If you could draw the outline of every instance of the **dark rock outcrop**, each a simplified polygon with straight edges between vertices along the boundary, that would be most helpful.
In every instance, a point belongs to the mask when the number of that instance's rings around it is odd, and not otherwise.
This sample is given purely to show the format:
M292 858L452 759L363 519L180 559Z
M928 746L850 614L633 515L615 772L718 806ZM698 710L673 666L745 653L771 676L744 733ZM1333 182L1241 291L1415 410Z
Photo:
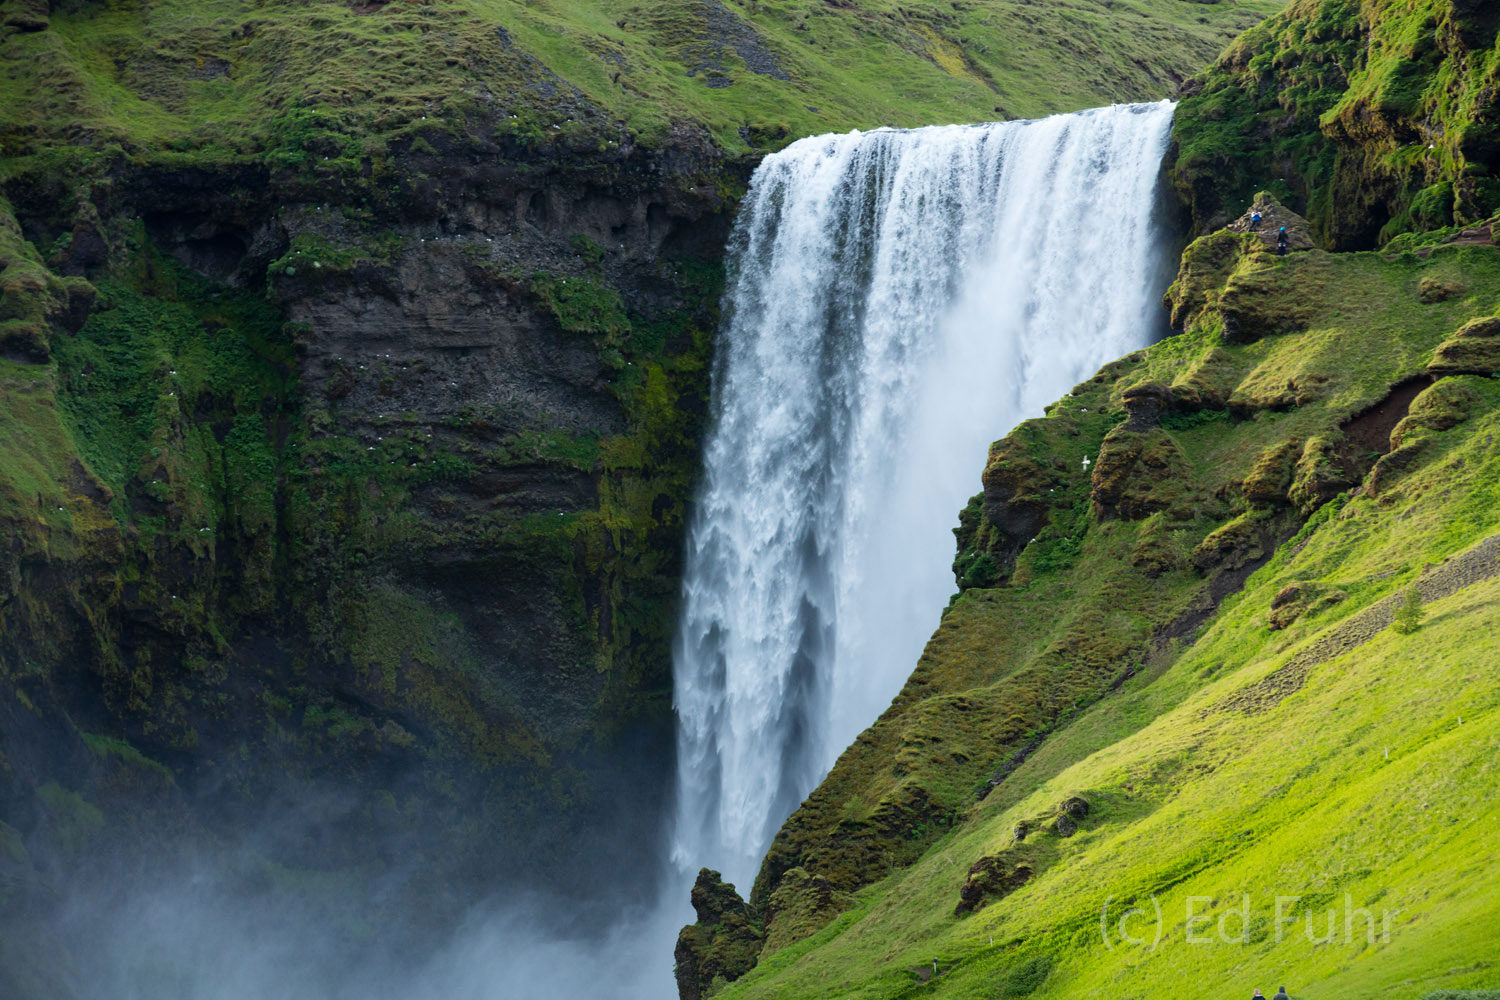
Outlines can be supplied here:
M1128 388L1122 393L1121 400L1126 413L1125 430L1138 433L1146 432L1157 426L1163 413L1169 410L1174 400L1173 391L1167 386L1154 382L1147 382Z
M825 925L853 904L854 898L850 893L841 890L827 877L811 874L804 869L796 868L785 873L776 889L767 900L764 908L765 950L769 953L802 939Z
M1358 466L1347 456L1341 436L1336 444L1333 436L1317 435L1306 442L1292 472L1292 480L1285 497L1304 516L1309 516L1318 508L1357 483L1358 477L1353 470Z
M1249 213L1187 247L1177 277L1164 296L1173 328L1180 329L1209 318L1217 322L1224 344L1249 344L1266 336L1303 331L1309 319L1309 302L1294 292L1287 275L1275 263L1276 232L1286 225L1293 249L1303 251L1315 248L1306 222L1263 192L1254 201L1265 215L1259 230L1250 230ZM1207 406L1216 402L1213 394L1206 395L1189 385L1171 387L1185 403L1192 403L1197 395ZM1275 219L1275 228L1265 229Z
M1247 503L1254 507L1270 507L1286 501L1288 489L1292 484L1294 469L1304 451L1304 444L1299 438L1290 438L1263 451L1242 484L1242 493Z
M754 919L751 909L731 885L723 882L719 872L701 869L690 894L698 923L683 928L679 935L674 954L676 983L681 1000L699 1000L727 982L738 978L753 968L763 946L763 936Z
M1025 446L1023 436L1019 435L993 444L981 480L983 484L982 507L985 519L996 530L989 552L997 562L999 573L1003 575L1014 562L1016 556L1047 522L1048 492L1060 484L1059 471L1051 465L1038 461Z
M1250 207L1226 227L1232 232L1249 234L1259 239L1266 249L1276 251L1280 242L1280 232L1285 231L1289 251L1303 251L1316 248L1310 225L1306 219L1289 209L1267 191L1260 191L1253 198ZM1252 220L1257 211L1262 215L1258 224Z
M1106 436L1093 468L1091 497L1097 517L1104 519L1138 520L1158 511L1168 510L1181 501L1173 487L1191 481L1185 472L1185 459L1171 434L1157 428L1144 432L1131 431L1128 424L1122 424Z
M1268 620L1268 627L1273 631L1284 629L1303 617L1316 613L1343 601L1348 595L1341 590L1310 582L1296 582L1285 587L1274 596Z
M1032 880L1036 875L1031 858L1012 852L1002 852L979 859L968 869L966 881L959 891L959 901L954 910L955 916L963 916L979 908L985 903L1010 894Z

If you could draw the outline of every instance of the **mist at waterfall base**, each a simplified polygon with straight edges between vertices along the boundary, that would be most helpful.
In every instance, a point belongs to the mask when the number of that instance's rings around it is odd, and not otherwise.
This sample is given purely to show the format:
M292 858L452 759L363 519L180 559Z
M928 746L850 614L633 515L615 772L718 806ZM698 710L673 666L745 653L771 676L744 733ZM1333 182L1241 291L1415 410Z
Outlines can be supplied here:
M590 997L672 997L672 943L688 912L687 889L666 877L661 797L649 808L642 803L666 781L659 753L647 769L639 758L609 774L613 795L569 813L578 827L541 867L514 861L543 853L513 835L494 839L494 860L465 880L458 832L435 815L426 830L373 835L367 798L329 782L302 784L291 778L254 809L223 805L206 786L187 790L191 814L168 802L165 810L181 822L143 824L133 818L85 854L32 852L40 878L31 883L22 913L0 906L0 1000L20 996L65 1000L482 1000ZM393 770L384 778L396 802L411 802L406 774ZM16 871L0 838L0 889ZM486 788L454 786L454 798L479 801Z
M1155 339L1165 239L1154 222L1159 168L1173 107L1163 103L1100 109L1034 121L810 137L766 158L753 178L728 251L729 280L714 379L714 416L689 538L674 683L678 721L676 811L618 834L629 860L579 849L570 889L488 890L457 927L382 923L407 873L391 872L319 893L225 873L257 868L259 831L245 835L244 858L207 854L150 867L102 864L64 884L54 931L68 942L78 1000L493 1000L499 998L670 1000L675 934L693 918L687 891L700 865L718 870L745 893L775 830L830 768L840 751L886 707L912 669L954 586L950 566L957 513L976 490L988 445L1109 361Z
M177 871L171 879L144 886L131 878L77 897L51 930L70 942L73 989L54 995L89 1000L512 1000L594 998L634 1000L670 1000L676 993L672 977L672 944L686 917L685 893L677 906L662 906L654 896L636 903L604 895L615 907L611 920L569 909L575 900L546 893L500 894L475 907L460 926L439 933L402 923L388 927L359 926L360 914L345 896L313 902L276 890L251 892L222 878L222 858L210 858L194 875Z

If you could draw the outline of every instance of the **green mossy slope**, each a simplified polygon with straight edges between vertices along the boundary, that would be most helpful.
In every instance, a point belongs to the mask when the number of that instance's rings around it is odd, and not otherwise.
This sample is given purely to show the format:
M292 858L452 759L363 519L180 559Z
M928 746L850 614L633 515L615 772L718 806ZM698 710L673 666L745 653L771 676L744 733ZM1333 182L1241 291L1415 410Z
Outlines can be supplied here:
M1500 207L1500 108L1494 97L1500 66L1497 38L1500 19L1492 4L1470 0L1423 0L1397 3L1380 0L1300 0L1238 38L1205 75L1190 84L1178 112L1175 131L1177 154L1172 176L1202 233L1241 213L1253 192L1266 187L1309 217L1322 244L1337 249L1367 249L1403 232L1467 224L1489 217Z
M821 876L852 896L843 915L824 914L719 996L844 997L1200 994L1288 983L1294 995L1418 997L1435 988L1492 985L1488 931L1500 910L1493 882L1494 751L1500 744L1500 654L1487 647L1499 596L1500 370L1485 357L1457 374L1437 361L1457 343L1488 343L1482 321L1500 308L1500 253L1488 245L1337 255L1314 250L1278 260L1253 237L1219 232L1190 246L1170 298L1185 332L1107 368L992 448L984 485L958 529L960 592L894 706L853 745L777 837L754 889L759 935L788 940L766 900L789 885ZM1347 895L1358 908L1393 912L1389 943L1313 947L1301 932ZM1216 921L1249 893L1253 903L1247 942L1200 947L1185 940L1187 899ZM1155 929L1153 898L1163 907L1162 942L1152 950L1100 938L1103 906L1146 905ZM1388 628L1405 588L1415 585L1428 604L1425 622L1409 637ZM1277 895L1303 897L1282 941L1266 911Z
M52 0L50 17L32 17L35 1L7 4L0 103L0 151L11 157L42 153L60 145L87 147L99 155L117 144L133 155L269 156L291 167L379 157L388 142L434 130L463 131L462 122L481 118L522 146L576 141L582 152L622 140L601 119L624 123L631 140L655 146L674 128L703 127L729 152L775 144L818 131L1030 116L1118 101L1167 96L1178 81L1209 61L1227 39L1280 7L1281 0L1196 4L1167 0L990 3L870 0L853 3L591 0L339 3L149 0Z

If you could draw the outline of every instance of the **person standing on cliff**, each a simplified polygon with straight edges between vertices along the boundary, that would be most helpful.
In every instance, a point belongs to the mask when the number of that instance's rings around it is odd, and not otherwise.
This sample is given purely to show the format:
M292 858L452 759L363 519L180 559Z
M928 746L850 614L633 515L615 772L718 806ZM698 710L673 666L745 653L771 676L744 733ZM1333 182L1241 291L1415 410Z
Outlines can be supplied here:
M1262 221L1262 214L1259 209L1253 208L1251 212L1250 223L1249 227L1250 231L1257 231Z
M1286 991L1285 985L1278 988L1278 993L1271 1000L1290 1000Z
M1286 229L1283 225L1279 231L1277 237L1277 252L1278 256L1286 256L1289 248L1289 237Z

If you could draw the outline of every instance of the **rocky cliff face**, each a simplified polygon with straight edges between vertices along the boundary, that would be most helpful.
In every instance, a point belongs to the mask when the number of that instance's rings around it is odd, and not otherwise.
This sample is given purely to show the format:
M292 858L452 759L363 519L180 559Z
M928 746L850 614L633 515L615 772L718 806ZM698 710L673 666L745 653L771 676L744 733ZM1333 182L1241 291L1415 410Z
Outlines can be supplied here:
M682 514L694 474L730 203L722 195L745 175L688 135L660 149L611 152L484 146L396 153L373 182L326 184L302 169L130 168L121 163L69 189L48 169L11 178L4 253L5 377L1 670L7 690L0 733L0 815L17 852L20 891L40 907L88 859L149 844L238 842L276 817L263 854L288 869L386 871L440 915L483 884L631 893L643 843L656 843L671 753L669 654Z

